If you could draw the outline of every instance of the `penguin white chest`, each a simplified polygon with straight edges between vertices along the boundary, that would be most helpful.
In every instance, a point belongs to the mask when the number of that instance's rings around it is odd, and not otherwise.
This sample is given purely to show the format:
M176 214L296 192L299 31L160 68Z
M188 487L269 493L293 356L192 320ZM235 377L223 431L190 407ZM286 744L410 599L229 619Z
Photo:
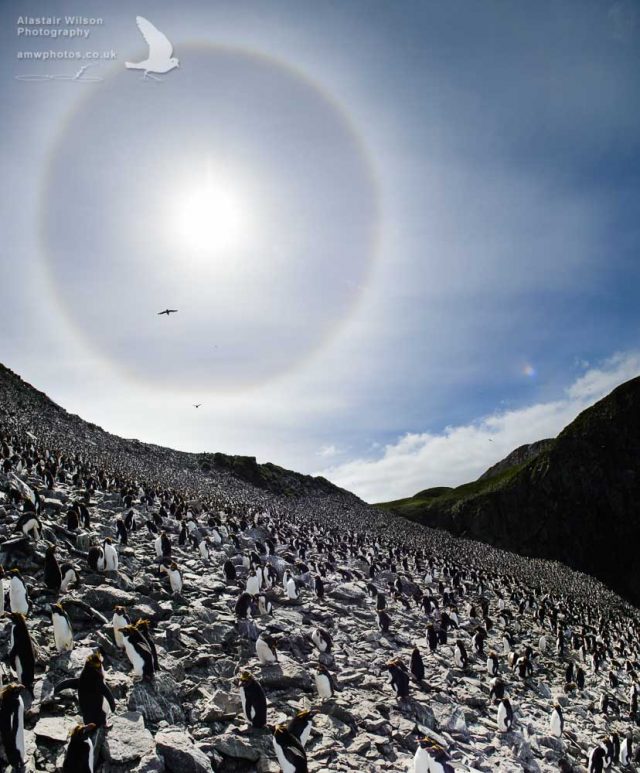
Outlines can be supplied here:
M277 742L274 735L273 744L277 759L281 769L282 773L296 773L294 765L286 759L284 752L282 748Z
M24 729L24 705L22 697L18 697L17 723L17 727L16 731L15 744L21 759L23 763L26 762L26 749Z
M413 773L429 773L430 756L426 750L419 746L418 746L413 762Z
M71 629L66 619L60 615L54 614L52 617L52 621L54 632L54 639L58 652L69 651L73 649L73 637Z
M256 575L252 575L247 578L246 587L246 592L252 595L257 595L260 590L260 578Z
M314 678L315 678L315 684L320 698L327 699L331 697L332 693L331 686L330 682L328 678L325 674L316 674Z
M295 582L293 578L287 582L286 591L287 597L291 600L295 600L298 598L298 594Z
M104 554L105 570L110 571L117 571L118 567L118 557L116 549L111 545L107 544L104 550Z
M182 589L182 578L179 572L174 570L175 571L171 571L169 575L171 588L174 593L180 593Z
M246 692L243 686L240 691L243 713L248 722L252 722L256 715L256 708L252 705L248 705Z
M560 738L562 735L562 722L560 716L556 710L554 710L551 715L550 722L550 732L553 737Z
M276 662L276 658L269 646L263 639L259 638L256 642L256 653L259 659L261 664L264 664Z
M133 667L134 673L138 676L143 676L144 660L140 654L137 651L129 639L125 636L123 638L125 651Z
M62 579L61 586L61 592L66 592L71 582L72 582L76 579L76 575L74 569L67 569Z
M10 599L11 611L26 615L29 609L25 585L16 578L11 578L10 585Z
M123 636L120 629L127 626L128 622L123 616L119 615L114 615L113 620L113 624L115 643L120 649L124 649L124 641Z

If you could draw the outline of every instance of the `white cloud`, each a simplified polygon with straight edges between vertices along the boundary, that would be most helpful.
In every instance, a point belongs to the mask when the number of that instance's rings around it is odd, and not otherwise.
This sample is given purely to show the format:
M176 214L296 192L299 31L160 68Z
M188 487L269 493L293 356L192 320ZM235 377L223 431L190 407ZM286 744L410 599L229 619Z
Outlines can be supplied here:
M330 458L335 457L344 452L335 445L331 444L329 445L324 445L318 450L317 455L326 458Z
M615 354L599 367L590 369L567 388L560 399L485 416L467 425L446 428L441 434L409 433L385 446L382 455L374 459L360 458L324 469L319 473L340 486L352 491L368 502L388 501L412 495L423 489L439 485L458 485L475 479L489 467L520 445L556 435L583 410L622 383L640 373L640 351Z

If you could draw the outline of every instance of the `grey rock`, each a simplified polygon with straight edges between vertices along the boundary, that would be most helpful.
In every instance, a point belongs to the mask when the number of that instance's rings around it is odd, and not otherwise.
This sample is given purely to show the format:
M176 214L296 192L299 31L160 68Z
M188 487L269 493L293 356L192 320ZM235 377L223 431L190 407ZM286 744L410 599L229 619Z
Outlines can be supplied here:
M121 765L132 762L136 762L154 753L154 742L151 733L145 728L143 715L137 712L128 712L112 718L112 726L107 736L104 748L105 758L110 761Z
M164 759L166 770L170 773L209 773L212 769L211 764L206 754L197 747L186 732L176 729L171 729L158 732L155 737L156 746L159 753Z

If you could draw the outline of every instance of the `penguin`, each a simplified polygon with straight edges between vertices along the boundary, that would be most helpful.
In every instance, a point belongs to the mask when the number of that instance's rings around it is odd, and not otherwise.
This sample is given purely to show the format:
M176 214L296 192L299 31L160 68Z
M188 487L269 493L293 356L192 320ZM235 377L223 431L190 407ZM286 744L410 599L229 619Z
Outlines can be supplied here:
M511 730L513 723L513 711L510 702L507 698L503 698L498 705L497 720L498 732L507 732Z
M137 628L135 626L129 625L120 629L120 633L122 637L125 652L133 667L134 675L147 679L151 679L155 673L154 661L152 653L148 643Z
M631 762L633 758L632 742L632 738L628 736L623 739L620 747L620 751L619 758L620 764L624 767L628 766Z
M160 570L165 572L169 578L171 590L174 595L178 595L182 592L183 584L182 576L177 563L174 561L170 563L164 563L160 565Z
M472 644L477 655L482 657L484 654L484 645L486 637L483 630L479 628L477 629L472 638Z
M611 737L607 736L601 743L602 747L605 749L604 766L605 768L609 768L614 760L614 745Z
M179 534L178 541L178 546L184 546L187 542L188 538L188 534L186 522L183 521Z
M91 735L96 728L96 724L90 723L86 725L78 724L71 732L70 738L65 755L62 771L62 773L94 773L94 745Z
M410 682L409 677L402 663L399 659L393 659L384 666L389 671L390 677L390 683L396 695L396 699L403 699L409 697L409 688Z
M19 518L16 524L16 531L21 531L24 536L32 539L37 542L41 537L42 529L42 525L35 512L29 510L23 513Z
M80 519L78 511L75 507L71 507L67 512L66 517L66 527L68 531L78 531L80 524Z
M121 632L121 629L131 624L127 612L123 606L115 606L112 621L115 642L117 647L124 650L124 643Z
M18 681L23 684L31 693L35 676L35 655L32 640L23 614L13 612L9 615L12 623L10 634L10 641L8 658L11 666L17 675Z
M303 748L306 747L311 731L313 723L313 719L316 713L314 710L304 709L297 712L287 725L287 729L292 735L298 739Z
M383 610L377 610L376 613L378 622L378 626L379 630L383 633L388 633L389 631L391 621L389 616L386 611L382 609Z
M107 706L113 713L115 709L115 701L111 692L104 680L103 660L101 654L96 651L87 657L85 664L79 677L64 680L56 685L54 689L54 695L66 689L77 689L78 699L84 724L94 724L98 727L105 726L107 719Z
M59 603L51 606L51 614L54 636L55 645L58 652L72 651L74 644L71 622L66 612Z
M128 532L124 522L120 516L115 518L116 531L116 535L120 545L124 546L128 546Z
M62 584L62 573L57 561L55 554L55 547L51 545L47 549L45 553L44 570L44 581L47 588L52 591L59 592Z
M491 681L491 689L489 692L489 702L499 703L504 697L505 692L505 688L504 683L500 677L496 675Z
M297 584L294 578L290 577L287 582L285 587L286 595L289 600L294 601L299 598L299 594Z
M171 558L171 553L172 549L171 542L165 531L162 531L158 537L154 541L154 545L157 558Z
M420 738L418 741L417 748L413 760L412 773L429 773L430 769L431 758L428 751L431 747L431 739L427 738Z
M468 659L467 653L462 640L458 639L455 644L454 649L454 662L456 667L463 670L467 667Z
M335 691L335 683L332 676L324 665L320 664L316 667L314 674L314 682L319 696L323 701L331 698Z
M201 559L204 561L208 561L210 557L207 541L204 538L199 541L197 545L200 555Z
M276 725L273 729L273 745L282 773L308 773L308 768L306 754L303 746L295 735L290 732L284 724Z
M230 560L226 560L223 565L223 570L226 582L233 582L237 580L237 572L234 564Z
M432 623L429 623L426 628L426 636L427 642L430 652L434 653L436 651L438 644L438 636L434 626Z
M239 678L240 688L240 694L243 712L245 718L250 725L255 728L262 728L266 726L267 712L267 700L263 689L259 682L248 672L244 671Z
M491 651L488 656L486 665L488 674L493 677L497 676L499 669L499 665L498 658L495 652Z
M260 615L273 615L273 603L263 594L258 595L258 610Z
M332 638L328 632L324 629L317 626L312 632L311 639L313 643L320 652L325 653L330 653L332 649L333 643Z
M26 586L18 569L12 569L9 573L10 577L9 588L9 593L10 607L11 611L23 615L27 615L30 607Z
M22 696L24 685L16 683L10 683L0 691L0 736L9 764L17 770L22 770L26 763L26 750L24 728L24 702Z
M588 773L603 773L605 765L606 749L598 744L590 753L588 760Z
M421 682L424 680L425 672L425 667L419 650L416 644L413 649L411 657L410 670L412 675L416 681Z
M250 574L247 578L246 583L245 592L253 596L258 595L262 586L262 575L261 568L257 567L254 574Z
M252 607L252 598L250 594L246 592L242 592L236 600L235 608L234 609L237 619L242 620L251 617Z
M148 619L140 618L135 622L135 627L148 645L152 657L154 670L158 671L160 667L156 648L151 631L151 624Z
M314 590L316 597L320 600L324 600L325 594L325 590L323 581L320 575L316 575L314 582Z
M69 563L63 563L60 568L62 579L59 592L66 593L72 583L78 583L78 574L74 566Z
M564 724L564 720L562 710L560 705L556 702L550 717L550 735L557 738L561 738L563 734Z
M94 571L103 572L105 567L105 557L103 548L99 546L90 546L88 553L88 566Z
M0 563L0 616L5 610L5 589L4 578L5 574L3 566Z
M103 541L104 561L104 571L112 571L116 572L118 569L118 556L117 551L110 537L108 537Z
M255 645L256 649L256 653L261 665L278 662L276 642L271 637L267 637L264 633L260 633Z
M448 762L449 756L442 746L441 746L431 739L425 738L419 740L418 747L425 756L419 759L419 764L423 764L422 768L416 766L416 757L414 757L414 770L419 771L423 770L432 773L454 773L454 767ZM424 767L424 762L426 756L427 767Z

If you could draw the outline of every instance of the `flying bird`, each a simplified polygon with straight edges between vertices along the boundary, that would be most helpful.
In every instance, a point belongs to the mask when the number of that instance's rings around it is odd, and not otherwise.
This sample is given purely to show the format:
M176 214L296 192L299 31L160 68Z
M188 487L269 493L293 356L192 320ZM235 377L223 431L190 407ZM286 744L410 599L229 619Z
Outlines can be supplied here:
M176 313L179 311L176 309L168 309L168 308L160 312L158 312L158 315L165 315L169 316L172 313Z
M201 403L199 404L193 404L195 408L199 408L202 404Z
M142 16L136 16L136 23L149 48L148 59L138 62L125 62L126 68L144 70L144 78L151 77L150 73L166 73L179 66L179 60L173 56L173 46L166 36L155 27L152 23Z

